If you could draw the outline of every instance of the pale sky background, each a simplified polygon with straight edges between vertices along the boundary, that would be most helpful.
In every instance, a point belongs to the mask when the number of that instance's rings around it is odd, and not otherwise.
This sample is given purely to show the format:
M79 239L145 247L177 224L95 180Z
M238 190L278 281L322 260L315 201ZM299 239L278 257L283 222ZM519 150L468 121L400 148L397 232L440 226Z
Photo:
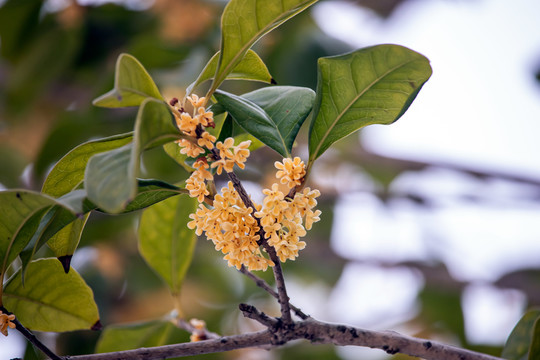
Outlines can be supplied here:
M532 0L419 0L406 2L389 20L382 20L370 13L337 0L320 2L311 10L321 27L330 34L357 47L396 42L417 51L430 58L434 73L406 114L392 126L372 126L360 132L366 147L375 153L401 158L463 164L480 169L540 178L540 86L534 81L533 73L540 64L540 32L537 25L540 14L540 2ZM393 185L393 189L440 195L440 202L435 210L420 211L406 202L396 202L389 208L371 195L360 192L339 200L332 241L335 252L354 259L394 261L431 259L434 255L445 263L456 278L473 282L462 297L470 341L481 343L502 343L524 310L524 298L519 292L495 290L489 283L505 273L526 266L540 266L540 205L525 200L531 191L504 182L486 183L444 170L431 170L419 175L404 174ZM350 263L334 290L315 285L308 288L292 278L290 294L296 304L324 320L342 321L360 326L389 327L414 315L416 294L423 284L422 276L406 268L384 269L360 263ZM8 339L0 335L0 359L22 356L20 348L24 342L13 330ZM490 197L494 192L502 197L493 203L458 203L454 196L464 193ZM353 359L363 355L371 359L384 358L384 352L353 348L339 349L343 357ZM434 234L444 234L439 243L426 241ZM396 290L390 298L384 290L389 283ZM513 201L516 192L523 196L523 201ZM312 306L315 298L327 300ZM331 311L336 307L347 311Z
M537 25L540 12L540 2L532 0L474 0L468 1L408 1L386 21L369 12L341 1L327 1L318 4L313 10L316 21L328 33L356 47L387 43L404 45L427 56L433 68L433 75L406 114L392 126L371 126L361 132L363 143L372 152L397 158L459 164L478 169L519 175L540 179L540 86L534 79L534 72L540 65L540 32ZM336 252L350 259L392 262L436 259L443 262L456 279L472 282L462 297L468 338L475 343L502 344L525 309L524 295L514 290L499 290L488 284L507 272L523 268L540 266L540 205L526 200L539 191L498 180L486 182L447 170L431 169L420 174L403 174L392 185L392 189L427 195L438 200L435 209L421 210L405 201L397 201L386 207L372 194L359 192L340 199L336 211L332 244ZM330 300L329 308L339 308L340 312L328 316L360 326L391 326L415 314L415 298L423 279L406 268L385 270L374 266L351 264L346 269ZM384 354L348 347L341 353L350 359L370 353L370 358L384 358ZM489 201L479 203L455 201L462 194L483 197ZM389 301L371 301L362 295L371 294L370 298L385 299L384 289L396 287Z

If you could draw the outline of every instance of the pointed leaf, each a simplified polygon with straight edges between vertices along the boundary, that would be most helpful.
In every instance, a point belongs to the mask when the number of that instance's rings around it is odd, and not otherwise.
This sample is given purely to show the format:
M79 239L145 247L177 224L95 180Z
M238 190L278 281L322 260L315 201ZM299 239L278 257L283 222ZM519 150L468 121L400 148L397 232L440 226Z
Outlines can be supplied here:
M132 142L133 133L128 133L91 141L81 144L73 149L57 162L46 178L42 190L43 193L56 197L62 196L79 187L84 179L84 173L89 159L94 155L120 147ZM51 237L48 241L49 246L58 258L63 258L68 270L67 258L73 254L79 243L88 215L84 215L83 218L77 218L73 222L68 224ZM37 242L34 251L38 249L41 241L48 238L43 234Z
M96 154L119 148L132 142L133 137L133 133L126 133L96 140L89 141L74 148L58 161L49 173L42 188L43 193L56 197L61 196L77 188L84 179L84 173L89 159Z
M96 353L114 352L119 351L159 346L183 342L187 340L186 333L177 327L169 321L159 320L154 321L108 326L102 333L96 347Z
M501 357L508 360L526 360L528 357L529 349L531 346L535 324L540 317L540 309L531 309L525 313L516 325L510 334L504 347L502 352Z
M272 83L273 80L266 66L260 57L252 50L248 50L248 51L232 71L226 78L229 80L248 80L259 81L268 83ZM194 88L204 82L213 78L217 69L220 52L217 52L209 61L195 82L189 85L186 90L186 94L190 95Z
M147 98L154 98L160 100L164 100L151 77L141 63L134 57L128 54L122 54L118 57L116 65L114 89L94 100L93 103L96 106L113 108L120 107L138 106Z
M75 216L77 211L71 208L66 204L58 201L46 195L26 190L13 190L9 191L0 192L0 273L3 273L6 268L19 254L27 245L38 228L42 217L53 206L58 206Z
M135 126L133 143L110 151L93 156L89 161L86 169L84 183L90 200L103 210L112 213L120 213L130 201L135 198L137 191L137 179L140 163L140 156L145 149L160 145L182 137L180 133L173 123L173 118L166 103L152 99L146 99L139 109Z
M422 55L404 47L395 45L380 45L366 48L344 55L318 59L319 75L313 118L310 129L309 146L310 164L316 159L333 143L370 124L391 124L402 116L432 73L429 60Z
M300 128L311 111L315 98L315 92L309 88L288 86L274 86L264 88L248 93L242 95L242 97L248 99L262 108L269 116L276 125L281 135L284 139L287 150L291 152L296 137Z
M267 33L316 2L318 0L231 0L227 5L224 10L221 21L222 34L221 45L221 50L219 58L218 67L211 87L212 91L217 89L230 72L234 69L254 43Z
M150 267L160 275L170 287L173 294L178 294L184 277L191 262L195 245L196 236L193 230L187 228L187 223L191 221L189 215L195 212L198 205L197 200L186 195L168 199L152 206L144 211L140 221L139 230L139 251Z
M285 139L281 134L277 125L263 109L254 103L242 97L222 91L217 90L214 95L219 104L225 108L225 109L243 129L268 146L279 153L284 157L291 157Z
M71 270L69 274L65 274L60 263L55 259L49 258L35 261L28 266L25 286L22 285L20 271L8 281L4 289L3 302L6 308L13 312L24 326L36 331L50 331L59 332L95 328L99 321L98 309L94 301L92 291L77 272Z

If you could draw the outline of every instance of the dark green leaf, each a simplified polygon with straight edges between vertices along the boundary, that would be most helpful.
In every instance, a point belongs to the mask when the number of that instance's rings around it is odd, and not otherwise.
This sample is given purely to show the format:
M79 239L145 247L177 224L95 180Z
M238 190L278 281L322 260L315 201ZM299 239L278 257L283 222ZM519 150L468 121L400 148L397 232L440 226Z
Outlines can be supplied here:
M115 81L114 88L110 91L94 100L93 103L96 106L116 108L114 107L121 107L138 106L147 98L154 98L160 100L164 100L151 77L141 63L135 58L128 54L121 54L117 60L115 74Z
M404 47L396 45L379 45L366 48L344 55L319 59L319 68L317 92L309 140L310 164L316 159L333 143L370 124L391 124L402 116L432 73L429 61L424 56Z
M269 83L273 80L266 66L260 57L252 50L248 50L248 51L241 60L227 77L230 80L251 80ZM217 69L220 52L218 52L211 58L195 82L189 85L186 90L186 94L190 95L195 87L204 82L213 78Z
M169 286L173 294L178 294L183 280L192 259L196 238L195 232L187 227L187 223L191 221L189 215L195 212L198 205L197 200L186 195L171 198L156 204L144 211L140 221L139 230L139 251L150 267L160 275Z
M285 2L282 0L231 0L227 5L224 10L221 21L222 34L221 47L217 70L211 88L212 91L218 88L221 83L226 79L229 73L234 69L254 43L267 33L302 11L318 0L289 0Z
M275 86L264 88L248 93L241 95L245 98L261 107L269 116L276 125L280 134L284 139L286 147L290 154L297 135L300 128L311 111L315 98L315 92L309 88L288 86Z
M528 360L535 360L540 359L540 322L538 317L534 323L534 325L531 338L531 344L529 350Z
M86 284L80 275L75 271L65 274L60 263L54 258L36 260L28 266L25 286L23 286L20 271L8 281L4 288L3 301L5 307L17 314L17 318L24 326L36 331L50 331L59 332L95 328L99 323L99 316L97 307L94 301L92 291Z
M540 309L531 309L525 313L516 325L510 334L507 340L501 355L502 358L510 360L526 360L528 357L529 350L531 346L536 322L540 317Z
M225 109L243 129L268 146L279 153L284 157L290 157L290 153L287 147L286 140L280 132L278 126L263 109L254 103L242 97L218 90L214 95L220 105L224 107Z
M88 194L88 198L101 209L107 212L114 213L122 212L130 201L134 199L137 193L137 178L139 171L141 154L146 149L163 144L182 137L180 133L173 123L173 118L166 103L153 99L146 99L140 107L136 120L133 143L110 151L93 156L89 161L86 169L84 183Z

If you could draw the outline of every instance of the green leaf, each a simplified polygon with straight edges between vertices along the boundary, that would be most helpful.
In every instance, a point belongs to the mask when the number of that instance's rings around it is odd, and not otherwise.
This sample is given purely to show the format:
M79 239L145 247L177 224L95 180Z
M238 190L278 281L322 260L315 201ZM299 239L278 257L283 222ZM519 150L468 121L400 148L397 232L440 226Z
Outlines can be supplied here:
M534 325L531 338L531 344L529 350L528 360L536 360L540 358L540 322L538 317L534 323Z
M138 193L134 200L128 204L124 211L126 213L143 209L176 195L189 193L189 191L167 183L163 181L158 180L138 179Z
M135 126L133 143L113 150L95 155L88 162L86 169L84 183L90 200L104 211L112 213L122 212L130 201L134 199L137 193L137 178L139 171L141 154L145 150L183 137L173 123L173 118L166 103L153 99L145 99L139 109Z
M58 161L50 172L45 181L42 190L43 193L56 197L61 196L77 188L82 182L84 178L84 172L89 159L94 155L123 146L130 143L133 137L132 133L128 133L92 141L87 142L76 147ZM89 215L87 214L82 218L78 218L61 229L48 240L48 245L52 250L57 258L61 258L67 272L69 265L70 256L74 253L79 243L85 225Z
M248 133L236 123L232 117L228 113L221 127L217 141L224 141L227 137L232 137L235 139L235 143L237 144L243 141L249 140L251 143L248 149L252 152L259 148L264 146L264 144L252 135Z
M53 206L58 206L62 208L73 216L77 213L77 209L70 208L68 204L59 201L46 195L26 190L13 190L9 191L0 192L0 275L7 267L19 254L27 245L38 228L42 217Z
M528 357L529 349L531 346L533 335L535 332L535 325L540 316L540 309L531 309L525 313L516 325L510 334L505 345L501 355L502 358L510 360L526 360Z
M17 315L18 320L26 327L32 330L62 332L83 329L99 328L99 316L97 307L94 301L92 291L77 272L73 271L66 275L57 259L49 258L35 261L28 266L25 287L22 284L20 271L9 280L4 288L3 300L4 306Z
M370 124L391 124L402 116L432 73L429 60L422 55L404 47L395 45L380 45L361 49L345 55L318 59L319 72L318 77L317 94L310 131L309 142L310 164L316 159L333 143Z
M252 50L248 50L248 51L232 71L226 78L230 80L248 80L259 81L268 83L272 83L273 80L266 66L260 57ZM209 61L195 82L189 85L186 91L187 95L191 94L194 88L204 82L213 78L217 69L220 52L217 52Z
M290 157L290 153L284 136L280 132L278 126L263 109L254 103L242 97L222 91L217 90L214 95L219 104L225 108L225 109L243 129L268 146L279 153L284 157Z
M122 54L118 57L116 65L114 88L107 93L95 99L92 103L96 106L112 108L120 107L139 106L146 98L154 98L159 100L163 100L163 98L154 82L149 74L140 62L134 57L128 54Z
M89 141L74 148L58 161L49 173L42 188L43 193L56 197L61 196L77 188L84 179L84 173L89 159L96 154L116 149L130 143L133 138L133 133L122 134L96 140Z
M211 92L217 89L220 85L243 58L254 43L267 33L316 2L318 0L231 0L227 5L224 10L221 21L222 34L221 43L221 49L218 63L218 67L211 88Z
M245 98L261 107L269 116L276 125L280 134L284 139L287 150L290 153L297 135L300 128L311 111L315 98L315 92L309 88L288 86L275 86L264 88L248 93L241 95Z
M102 353L152 347L184 342L187 340L186 333L177 327L169 321L161 320L155 320L153 321L119 325L109 326L103 331L96 346L96 353Z
M186 171L191 172L195 169L186 164L186 160L188 159L188 156L180 152L181 148L182 147L179 147L177 143L173 142L169 142L169 143L163 145L163 148L167 155L168 155L186 170Z
M169 286L173 294L178 294L183 280L192 259L196 238L195 232L187 227L187 223L191 221L189 215L195 212L198 205L197 199L185 195L167 199L152 206L144 211L141 217L139 228L139 251L149 266L161 276Z

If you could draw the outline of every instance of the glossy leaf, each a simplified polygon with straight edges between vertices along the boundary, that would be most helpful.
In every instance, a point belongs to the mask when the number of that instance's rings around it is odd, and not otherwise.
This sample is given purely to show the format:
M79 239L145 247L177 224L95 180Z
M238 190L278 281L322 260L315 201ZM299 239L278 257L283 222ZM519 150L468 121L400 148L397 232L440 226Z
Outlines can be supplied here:
M196 238L195 232L187 227L187 223L191 221L189 215L195 212L198 205L197 199L185 195L171 198L156 204L144 211L141 217L139 228L139 252L151 268L162 277L169 286L173 294L178 294L183 280L192 259Z
M285 142L286 149L290 153L299 130L312 109L315 98L315 92L309 88L288 86L275 86L264 88L248 93L242 95L242 97L256 104L265 111L276 125Z
M93 103L96 106L113 108L120 107L138 106L147 98L154 98L159 100L163 100L163 98L154 82L142 64L134 57L128 54L121 54L118 58L116 63L114 88L110 91L94 100Z
M273 80L266 66L260 57L252 50L248 50L248 51L232 71L226 78L230 80L248 80L259 81L268 83L272 83ZM194 88L204 82L213 78L217 69L220 52L218 52L211 58L195 82L189 85L185 93L190 95Z
M379 45L366 48L344 55L319 59L318 65L319 69L316 101L313 112L313 120L311 124L309 142L310 164L316 159L333 143L370 124L391 124L402 116L432 73L429 60L422 55L404 47L396 45Z
M138 179L138 193L134 200L128 204L124 211L126 213L143 209L176 195L189 193L186 189L180 188L162 181L158 180Z
M535 325L540 317L540 309L532 309L527 311L513 329L508 338L504 347L501 357L508 360L527 360L530 346L531 348L532 338L534 333Z
M161 320L153 320L155 321L108 326L102 333L96 347L96 353L101 353L152 347L183 342L187 340L186 333L178 328L169 321Z
M83 329L99 328L99 316L97 307L94 300L92 291L77 272L71 270L69 274L65 274L60 263L55 259L50 258L34 261L28 266L25 287L22 284L20 271L8 281L4 289L3 300L4 306L16 314L18 319L24 326L33 330L61 332Z
M181 148L182 147L179 147L177 143L173 142L169 142L169 143L163 145L163 148L166 154L170 157L185 169L186 171L191 172L195 169L186 164L186 160L188 159L188 156L180 152Z
M219 104L226 110L243 129L268 146L279 153L284 157L290 157L290 153L288 148L286 140L279 130L278 126L263 109L254 103L242 97L221 91L216 91L214 95Z
M221 83L226 79L229 73L234 69L254 43L267 33L316 2L318 0L231 0L227 5L224 10L221 21L222 34L221 47L217 70L211 88L212 91L218 88Z
M112 213L122 212L129 202L134 199L137 193L137 178L139 171L141 154L145 149L160 145L182 137L173 123L173 118L166 103L152 99L146 99L139 109L137 117L133 139L133 143L104 153L97 154L90 159L86 169L84 183L90 200L104 211Z

